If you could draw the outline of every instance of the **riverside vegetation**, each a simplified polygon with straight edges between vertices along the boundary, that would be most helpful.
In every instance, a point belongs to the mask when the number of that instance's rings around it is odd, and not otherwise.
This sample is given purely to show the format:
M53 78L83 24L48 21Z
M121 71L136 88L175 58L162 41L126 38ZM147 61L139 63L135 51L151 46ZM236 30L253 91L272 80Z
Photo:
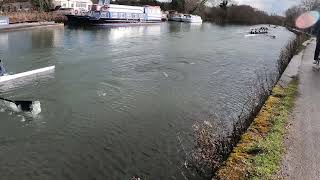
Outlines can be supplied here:
M40 22L53 21L57 23L62 23L67 21L67 17L62 14L54 12L45 12L37 11L34 11L30 12L13 12L3 13L0 15L4 16L8 16L10 21L10 23L16 23L35 22Z
M276 174L280 167L281 160L284 153L284 145L283 145L288 117L293 108L297 90L298 79L291 82L287 88L284 88L277 85L273 90L272 94L268 99L257 117L256 117L246 133L242 136L240 142L233 151L228 159L219 171L216 176L217 179L225 180L230 179L270 179L275 178Z
M52 11L52 0L34 0L30 1L32 2L35 8L32 10L27 10L29 11L23 10L7 12L1 12L0 16L5 16L9 17L10 23L17 23L32 22L36 22L53 21L58 23L65 22L67 21L67 17L62 14L57 12ZM1 10L4 4L3 0L0 2L0 6Z
M274 73L267 73L258 75L256 81L251 87L255 87L248 97L238 117L234 120L233 131L229 135L225 136L218 133L214 125L210 124L210 120L195 124L195 144L194 151L190 154L187 165L205 178L210 178L215 175L220 179L234 179L232 178L242 179L259 177L260 178L269 177L275 173L279 166L283 149L282 145L286 122L293 105L297 85L297 81L293 81L288 88L283 88L279 86L275 86L292 58L296 54L301 50L302 43L311 37L307 35L303 34L297 34L296 38L288 42L287 46L283 48L279 57L277 67L278 71ZM224 166L220 168L225 160Z

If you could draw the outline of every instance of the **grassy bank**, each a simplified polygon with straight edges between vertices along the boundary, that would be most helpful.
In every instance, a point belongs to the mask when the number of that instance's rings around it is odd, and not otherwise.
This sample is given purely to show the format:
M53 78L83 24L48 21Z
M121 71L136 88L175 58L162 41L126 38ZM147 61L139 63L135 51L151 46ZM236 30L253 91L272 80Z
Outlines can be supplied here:
M10 23L16 23L33 22L40 22L53 21L59 23L65 22L67 20L66 16L63 15L59 13L53 12L40 12L35 11L31 12L16 12L6 13L2 13L1 16L8 16L10 20Z
M279 86L276 86L273 90L272 94L268 99L258 115L253 122L246 133L242 135L241 139L237 146L236 146L228 159L216 174L216 178L224 180L231 179L273 179L280 167L281 160L284 153L284 136L289 115L293 108L296 95L297 94L298 80L293 80L286 89Z

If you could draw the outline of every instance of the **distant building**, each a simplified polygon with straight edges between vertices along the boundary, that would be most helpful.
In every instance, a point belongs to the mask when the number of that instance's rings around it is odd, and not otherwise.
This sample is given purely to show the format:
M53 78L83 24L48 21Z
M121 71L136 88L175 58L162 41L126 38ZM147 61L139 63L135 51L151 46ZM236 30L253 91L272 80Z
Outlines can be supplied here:
M4 12L14 12L24 10L32 10L34 8L33 4L31 0L0 0L1 6L1 11Z

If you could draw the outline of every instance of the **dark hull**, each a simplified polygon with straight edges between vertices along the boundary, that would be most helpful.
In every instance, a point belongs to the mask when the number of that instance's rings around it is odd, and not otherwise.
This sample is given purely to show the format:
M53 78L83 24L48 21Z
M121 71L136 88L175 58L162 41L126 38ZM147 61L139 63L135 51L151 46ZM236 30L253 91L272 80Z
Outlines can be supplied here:
M102 26L104 25L109 26L120 26L137 25L154 24L161 23L161 21L142 21L139 19L117 19L103 18L97 19L91 18L88 16L83 16L67 15L68 19L68 23L74 25L83 25Z

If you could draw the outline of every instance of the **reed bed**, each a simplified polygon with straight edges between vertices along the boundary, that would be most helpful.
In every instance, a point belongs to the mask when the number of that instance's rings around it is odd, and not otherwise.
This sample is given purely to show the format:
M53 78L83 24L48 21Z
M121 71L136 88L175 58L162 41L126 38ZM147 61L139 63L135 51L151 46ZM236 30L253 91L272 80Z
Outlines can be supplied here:
M34 22L46 22L53 21L57 23L63 23L67 21L67 17L60 13L56 12L43 12L33 11L31 12L15 12L1 13L1 16L5 16L9 17L10 23L11 24L19 23Z

